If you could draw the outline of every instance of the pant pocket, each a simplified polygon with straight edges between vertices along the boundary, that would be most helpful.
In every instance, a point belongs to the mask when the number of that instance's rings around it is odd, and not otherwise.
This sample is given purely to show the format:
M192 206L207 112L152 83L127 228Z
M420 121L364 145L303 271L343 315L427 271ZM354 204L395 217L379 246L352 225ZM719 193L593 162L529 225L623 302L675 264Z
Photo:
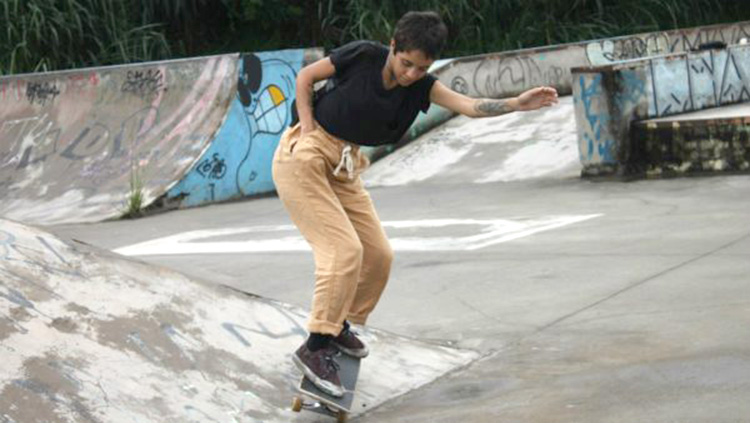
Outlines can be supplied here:
M284 147L287 154L292 155L301 135L301 127L299 123L288 129L289 132L286 144Z

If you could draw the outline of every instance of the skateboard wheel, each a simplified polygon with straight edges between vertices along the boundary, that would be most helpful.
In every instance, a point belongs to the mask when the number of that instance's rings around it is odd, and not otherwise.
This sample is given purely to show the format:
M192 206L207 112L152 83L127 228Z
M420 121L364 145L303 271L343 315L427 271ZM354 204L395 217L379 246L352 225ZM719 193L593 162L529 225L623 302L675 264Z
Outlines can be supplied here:
M303 406L303 402L302 398L298 397L294 397L292 405L292 410L295 412L299 412L301 411Z

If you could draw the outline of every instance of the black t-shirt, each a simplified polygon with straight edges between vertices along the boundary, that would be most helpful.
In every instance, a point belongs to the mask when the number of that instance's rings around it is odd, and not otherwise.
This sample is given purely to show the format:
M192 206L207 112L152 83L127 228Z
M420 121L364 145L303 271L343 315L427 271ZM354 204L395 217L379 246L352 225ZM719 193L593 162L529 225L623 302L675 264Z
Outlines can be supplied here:
M437 78L429 74L407 87L398 86L388 91L383 85L382 72L390 49L381 44L369 41L356 41L338 48L331 52L330 59L336 70L334 77L330 79L314 106L314 115L319 124L328 132L342 139L356 144L373 146L398 142L416 118L420 110L426 112L430 105L430 91Z

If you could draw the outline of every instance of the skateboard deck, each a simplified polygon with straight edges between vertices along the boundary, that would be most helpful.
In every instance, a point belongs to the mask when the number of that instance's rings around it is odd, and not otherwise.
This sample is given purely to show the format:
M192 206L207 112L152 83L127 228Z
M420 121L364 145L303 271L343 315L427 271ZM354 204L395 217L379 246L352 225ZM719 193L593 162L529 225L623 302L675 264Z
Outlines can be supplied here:
M361 359L352 357L340 352L335 358L336 362L340 365L339 376L345 391L344 396L339 398L330 395L320 390L309 380L304 375L301 379L297 389L300 395L295 396L293 400L293 411L298 412L303 409L337 418L339 422L345 422L352 408L357 380L360 368Z

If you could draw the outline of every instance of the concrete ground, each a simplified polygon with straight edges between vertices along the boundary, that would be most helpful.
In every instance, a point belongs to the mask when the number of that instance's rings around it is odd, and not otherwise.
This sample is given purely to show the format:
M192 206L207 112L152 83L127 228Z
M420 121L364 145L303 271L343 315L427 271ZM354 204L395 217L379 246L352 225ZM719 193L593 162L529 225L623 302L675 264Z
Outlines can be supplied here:
M370 190L397 252L390 285L369 325L415 338L445 342L481 352L483 359L357 418L363 422L437 422L612 423L619 422L740 423L750 419L750 176L597 183L559 176L507 182L474 183L465 179L425 181ZM193 236L192 245L247 252L145 255L142 260L168 266L191 276L307 308L313 290L311 253L299 249L285 211L276 197L167 213L138 220L51 227L52 232L112 250L189 231L227 229ZM497 223L498 235L481 245L471 243L489 233ZM315 415L301 414L298 421L321 421ZM563 217L587 217L550 225Z
M477 219L602 214L597 218L473 251L399 252L390 284L370 325L417 338L447 341L482 352L486 357L468 368L362 417L365 422L423 421L514 422L743 422L750 421L750 338L747 331L750 320L750 176L632 182L628 183L592 183L576 179L475 185L419 185L372 190L383 220L466 217ZM210 281L228 284L263 296L306 307L312 292L312 260L308 252L155 256L143 258ZM190 229L284 224L289 222L277 198L180 211L135 221L52 228L55 232L110 249Z

